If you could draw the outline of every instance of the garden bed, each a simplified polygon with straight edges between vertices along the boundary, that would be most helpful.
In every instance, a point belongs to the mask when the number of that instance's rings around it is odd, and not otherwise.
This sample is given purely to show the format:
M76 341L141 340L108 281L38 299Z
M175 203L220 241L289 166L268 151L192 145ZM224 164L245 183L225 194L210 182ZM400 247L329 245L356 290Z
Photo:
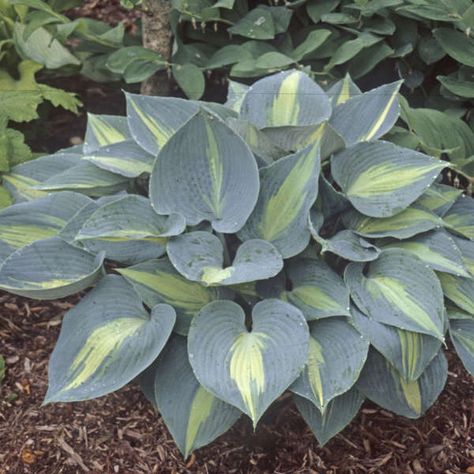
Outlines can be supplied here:
M279 403L288 405L276 419L270 414L260 422L255 435L248 420L244 416L230 432L220 438L209 447L199 450L186 461L182 459L167 429L136 386L132 384L114 394L89 402L41 406L47 384L47 362L58 335L62 315L76 300L46 303L5 295L0 297L0 329L1 351L7 361L7 374L0 391L0 473L133 473L367 473L474 473L474 385L456 357L447 352L450 367L448 382L439 400L421 420L412 421L391 414L367 402L352 424L321 449L294 407L285 399Z

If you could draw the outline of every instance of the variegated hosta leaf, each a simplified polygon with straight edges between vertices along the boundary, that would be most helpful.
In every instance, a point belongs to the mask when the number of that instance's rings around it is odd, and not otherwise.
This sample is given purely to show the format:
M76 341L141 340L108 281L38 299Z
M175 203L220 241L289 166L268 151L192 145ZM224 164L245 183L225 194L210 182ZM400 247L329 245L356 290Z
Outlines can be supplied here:
M178 98L166 97L153 97L126 93L128 126L135 142L150 154L156 156L170 138L181 127L199 110L199 106L190 101Z
M401 81L381 86L363 94L356 95L344 101L335 107L331 116L330 123L345 140L348 147L360 142L376 140L389 131L393 126L398 118L400 110L397 95L401 85Z
M56 193L30 202L18 203L0 211L0 263L9 255L16 250L36 241L52 237L58 234L71 218L83 207L92 201L88 198L80 194L69 192Z
M433 183L416 201L416 205L426 209L442 217L452 206L457 199L462 193L462 191L451 186L441 184L437 183Z
M43 191L58 191L67 190L79 192L94 197L110 194L126 189L129 181L126 177L101 169L89 162L82 160L82 161L60 173L56 174L42 182L33 186L33 189Z
M430 335L442 341L444 337L444 312L443 295L440 283L434 272L410 254L401 250L393 249L384 250L377 260L368 264L367 269L363 263L350 263L345 271L344 279L358 308L374 320L403 329Z
M380 249L350 230L342 230L336 233L334 236L327 239L321 237L312 222L310 224L310 230L313 237L321 246L321 253L330 252L351 261L361 261L359 262L371 261L377 259L380 253ZM312 210L310 214L310 220L316 215L316 211Z
M407 209L391 217L383 218L375 218L366 216L354 210L348 211L342 215L342 221L345 226L361 236L369 238L374 238L393 237L399 239L407 239L414 236L445 225L441 217L425 209L414 207L408 207Z
M463 262L465 266L471 275L474 276L474 241L466 239L452 235L451 236L461 253Z
M152 368L153 386L153 397L159 411L181 452L185 458L194 450L206 445L228 430L237 420L241 416L241 412L234 407L218 399L199 384L189 364L186 339L174 334Z
M313 125L325 122L331 115L331 105L329 99L321 88L303 72L293 70L275 74L261 79L253 84L246 93L241 108L241 117L253 123L259 128L272 127Z
M271 142L276 144L283 149L286 150L286 154L298 151L318 141L320 142L320 150L321 160L324 160L332 154L345 148L345 143L342 137L326 122L321 124L296 127L276 127L264 129L262 132Z
M99 115L88 113L87 120L87 126L83 148L84 154L90 154L103 147L128 140L132 138L128 126L127 119L121 116Z
M467 278L444 273L438 273L438 277L440 281L445 296L459 307L474 316L474 281L471 277Z
M428 335L405 330L388 325L380 323L375 320L368 317L353 306L351 309L353 323L360 333L364 335L370 342L398 371L404 379L409 381L418 379L427 366L440 350L441 346L441 341Z
M310 234L307 224L307 217L310 209L316 199L318 190L318 177L320 169L319 142L294 154L281 159L271 165L260 170L260 192L255 209L238 235L241 240L256 239L261 239L272 243L285 259L301 252L306 248L310 239Z
M96 256L68 244L58 237L54 237L44 240L39 240L17 250L4 261L0 268L0 288L14 294L37 299L53 299L62 298L78 292L93 284L100 274L102 269L103 255Z
M238 408L250 416L255 426L266 409L297 377L303 368L307 358L309 333L304 317L298 309L279 300L270 299L259 302L254 306L252 314L252 330L248 331L245 322L245 314L241 307L232 301L218 301L207 304L192 321L188 339L189 358L194 372L200 383L210 392L222 400Z
M259 187L258 169L251 151L242 139L220 120L205 113L201 112L188 121L166 144L155 163L150 182L150 198L155 209L160 214L180 213L185 217L188 225L196 225L205 220L209 221L217 232L234 233L242 227L253 209L257 200Z
M449 320L450 332L451 339L458 355L467 371L472 375L474 375L474 317L470 316L469 318L457 319L454 318Z
M224 296L223 292L217 288L207 288L196 282L190 281L177 272L171 263L166 259L151 260L126 268L116 270L121 274L131 283L146 305L150 307L160 303L170 304L176 310L177 320L175 331L181 334L187 334L191 319L207 304L212 301Z
M446 163L415 151L401 148L389 142L378 141L371 143L360 143L337 154L331 160L331 167L332 175L354 207L365 215L375 217L390 217L402 211L415 201L436 178Z
M97 209L86 221L75 238L87 249L95 253L104 251L107 258L125 263L135 263L159 257L165 253L165 245L170 236L177 235L185 230L185 219L177 213L170 216L160 216L152 209L149 199L136 195L127 195L124 197L107 204Z
M243 84L235 81L229 80L228 83L228 91L226 101L224 105L230 108L238 113L240 113L241 106L244 98L249 88L246 84Z
M281 256L273 245L266 241L255 239L246 241L239 246L232 264L224 268L224 247L218 237L209 232L197 231L179 236L170 240L167 245L167 253L171 262L178 271L188 279L194 281L199 281L207 286L218 285L232 285L270 278L276 275L283 267L283 261Z
M327 95L331 98L333 108L339 105L345 103L349 99L356 96L363 94L354 82L353 82L347 73L346 76L341 80L337 82L327 91Z
M175 312L171 306L163 304L154 307L150 317L144 308L138 296L130 285L121 277L109 274L76 306L65 314L60 335L50 360L49 369L49 386L45 402L74 401L85 400L98 397L119 389L134 378L150 365L162 350L172 331L176 318Z
M447 377L447 363L444 354L440 351L417 380L409 381L404 380L396 369L379 353L375 350L371 350L365 366L356 387L369 399L384 408L407 418L418 418L435 402L444 387Z
M307 363L303 372L291 387L292 391L308 399L323 413L328 407L328 403L336 397L346 392L354 385L358 378L367 357L369 341L361 337L361 334L350 325L345 318L336 317L309 323L310 337Z
M364 398L357 389L353 389L333 399L328 405L323 414L311 401L306 398L295 395L294 400L298 410L309 427L317 439L321 447L323 446L332 438L345 428L353 419L357 414L364 400Z
M282 293L280 297L288 301L300 309L308 320L312 320L332 316L350 315L349 309L349 292L340 276L335 272L326 264L319 259L299 258L288 263L287 273L293 290Z
M89 161L101 169L130 178L135 178L144 173L151 173L155 157L149 154L140 147L132 140L104 146L85 155L83 159Z
M445 222L449 224L454 231L471 240L474 240L474 198L465 195L461 195L454 204L444 216L443 218Z
M438 230L418 235L408 240L396 240L381 245L382 249L389 248L397 248L408 252L419 258L434 270L449 273L460 276L468 277L470 276L463 262L461 252L450 235L443 231Z
M9 173L2 175L3 184L14 198L15 202L21 202L39 198L47 195L47 193L33 188L35 186L55 175L59 174L80 163L81 154L75 153L65 153L59 152L54 154L41 157L16 166L10 169Z

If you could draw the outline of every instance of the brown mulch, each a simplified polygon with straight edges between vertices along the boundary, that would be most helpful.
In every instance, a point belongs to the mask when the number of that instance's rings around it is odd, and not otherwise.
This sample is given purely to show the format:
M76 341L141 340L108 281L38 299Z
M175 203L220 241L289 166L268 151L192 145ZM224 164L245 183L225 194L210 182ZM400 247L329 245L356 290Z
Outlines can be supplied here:
M134 384L99 400L70 404L58 404L40 407L47 385L47 360L58 334L62 314L71 306L70 302L35 302L7 295L0 296L0 351L7 360L7 374L0 392L0 473L24 473L45 474L68 473L270 473L306 473L310 474L365 473L401 474L408 473L474 473L474 405L474 385L455 357L448 352L450 367L448 383L440 399L421 420L406 420L366 403L361 413L353 423L323 448L319 448L312 435L291 404L263 419L254 435L249 422L243 418L233 429L210 446L197 451L188 461L183 461L163 423Z

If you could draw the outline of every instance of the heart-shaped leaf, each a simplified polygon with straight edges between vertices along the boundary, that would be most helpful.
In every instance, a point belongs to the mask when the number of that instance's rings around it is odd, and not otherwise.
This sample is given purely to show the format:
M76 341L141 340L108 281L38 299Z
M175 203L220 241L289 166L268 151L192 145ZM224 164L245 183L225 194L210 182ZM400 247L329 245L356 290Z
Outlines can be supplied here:
M153 362L163 348L171 333L176 319L176 314L172 307L164 304L155 306L150 317L144 309L138 296L122 277L110 275L104 278L80 303L65 315L57 344L52 354L49 367L49 386L45 402L72 401L85 400L98 397L119 389L134 378Z
M205 306L192 322L188 339L189 359L197 378L204 387L223 401L235 406L250 416L255 426L266 409L296 378L304 366L307 357L309 333L304 317L298 309L279 300L270 299L256 303L252 313L252 331L248 330L245 324L245 314L241 307L232 301L217 301Z
M150 184L150 195L152 203L158 213L167 215L174 212L182 214L189 225L196 225L205 220L209 221L217 232L232 233L238 231L244 224L254 207L258 197L259 183L258 170L254 157L245 142L220 120L205 113L201 112L188 121L167 143L160 153L152 172Z
M231 265L224 268L224 248L219 238L209 232L197 231L179 236L170 240L167 245L168 257L177 270L189 280L198 281L207 285L232 285L266 279L275 276L283 267L283 261L281 256L273 245L266 241L255 239L246 241L238 247L235 257Z

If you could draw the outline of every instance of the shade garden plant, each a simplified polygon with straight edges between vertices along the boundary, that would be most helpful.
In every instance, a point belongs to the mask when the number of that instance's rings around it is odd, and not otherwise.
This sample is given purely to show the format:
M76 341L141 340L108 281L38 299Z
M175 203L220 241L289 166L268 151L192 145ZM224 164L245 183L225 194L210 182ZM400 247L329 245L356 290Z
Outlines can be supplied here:
M245 414L255 427L270 405L288 390L320 444L324 444L353 420L365 398L404 417L420 417L441 393L448 373L444 349L448 336L467 370L474 374L474 199L442 182L450 163L381 139L391 130L399 116L398 82L362 93L347 76L326 92L304 73L294 69L259 80L250 88L234 86L225 105L173 98L127 95L127 117L90 115L84 144L12 168L7 182L18 203L0 212L0 288L16 295L39 299L62 298L94 286L67 314L49 364L49 387L44 403L88 400L114 391L137 378L146 396L159 411L184 457L217 438Z

